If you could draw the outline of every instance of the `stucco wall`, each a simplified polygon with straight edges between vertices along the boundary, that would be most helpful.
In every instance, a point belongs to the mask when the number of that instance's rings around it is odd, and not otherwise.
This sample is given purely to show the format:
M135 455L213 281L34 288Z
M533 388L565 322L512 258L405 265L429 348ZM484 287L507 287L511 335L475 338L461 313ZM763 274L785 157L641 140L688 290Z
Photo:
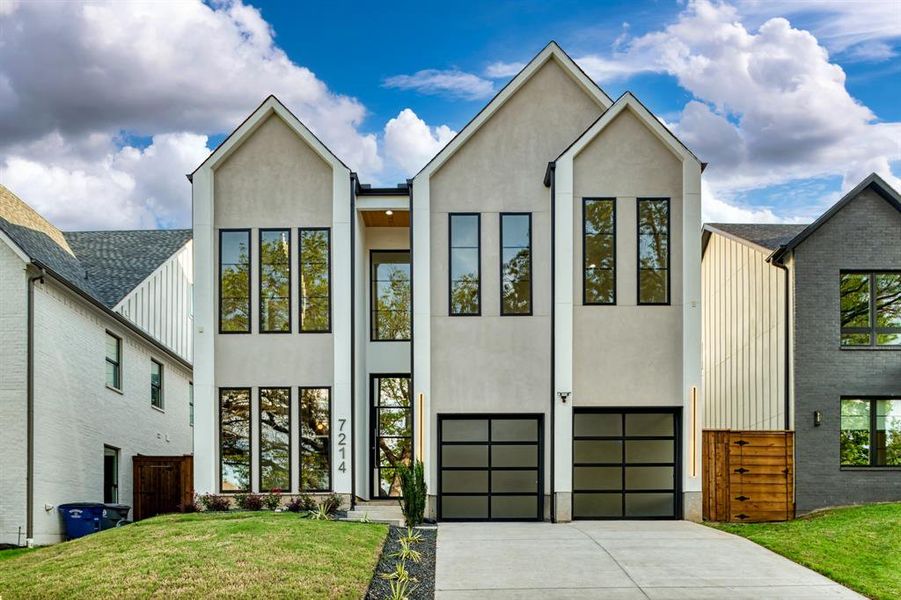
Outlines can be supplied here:
M761 430L785 429L785 327L785 280L783 271L766 262L768 254L717 234L711 234L702 262L704 366L704 427Z
M582 406L603 406L682 405L682 163L630 110L624 110L575 157L573 167L573 402ZM582 202L585 197L616 197L616 306L582 306ZM637 306L637 199L641 197L664 197L670 199L671 283L669 306Z
M546 166L600 114L602 108L553 60L549 60L430 178L431 410L433 420L438 413L485 412L547 413L550 390L550 196L542 181ZM448 317L448 216L449 212L481 212L481 317ZM532 212L532 316L500 317L499 212ZM432 437L433 453L436 449L437 435Z
M901 349L840 349L839 277L841 269L901 269L901 214L871 190L865 190L796 248L794 256L794 369L796 452L796 494L797 512L802 513L821 507L861 502L901 500L901 470L850 470L839 467L840 400L842 396L886 395L901 397ZM822 426L814 427L813 411L822 412Z

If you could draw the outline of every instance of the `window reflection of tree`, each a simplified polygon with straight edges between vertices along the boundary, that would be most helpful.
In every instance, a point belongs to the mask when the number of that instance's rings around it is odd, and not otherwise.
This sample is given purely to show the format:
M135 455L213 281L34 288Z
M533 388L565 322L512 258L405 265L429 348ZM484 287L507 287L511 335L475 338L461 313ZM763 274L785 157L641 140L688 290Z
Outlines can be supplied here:
M330 293L329 272L329 231L325 229L303 229L300 234L300 258L301 264L300 289L301 330L313 332L328 331L330 327L329 298Z
M220 296L221 300L220 319L220 329L225 332L245 332L250 331L250 292L249 232L225 232L221 233L220 256ZM225 262L232 253L237 253L237 260L233 262Z
M412 458L412 408L410 400L410 380L405 377L387 377L377 379L377 415L378 421L377 444L378 483L380 496L401 496L400 482L397 469L401 464L410 465Z
M300 455L301 489L305 491L322 491L331 489L330 460L330 392L328 388L303 388L300 392Z
M222 390L220 399L221 435L222 491L245 491L250 489L250 390Z
M277 488L283 490L290 490L290 388L262 388L260 392L260 491L267 491Z
M290 253L289 230L261 231L260 242L261 269L260 276L260 317L262 330L268 332L290 332Z
M639 211L639 303L667 303L669 299L668 279L669 259L669 201L664 199L656 200L640 199L638 203Z

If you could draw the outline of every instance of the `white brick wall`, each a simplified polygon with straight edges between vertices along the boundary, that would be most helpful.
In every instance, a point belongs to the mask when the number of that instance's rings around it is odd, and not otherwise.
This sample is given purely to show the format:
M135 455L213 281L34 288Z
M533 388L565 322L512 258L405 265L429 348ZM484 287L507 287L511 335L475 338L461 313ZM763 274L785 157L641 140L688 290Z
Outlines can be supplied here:
M77 501L103 501L103 467L104 445L120 448L119 479L119 502L132 505L132 457L137 454L156 455L180 455L192 452L192 429L189 425L188 389L191 373L103 313L48 278L46 285L35 285L35 498L34 519L36 544L52 543L61 540L60 519L56 508L59 504ZM0 542L13 542L19 525L25 528L25 339L25 274L21 270L21 290L5 285L10 271L5 254L0 273L4 285L0 292L5 313L6 303L21 303L20 318L13 316L0 322L0 332L21 331L21 360L7 362L9 351L6 336L2 347L2 407L2 495L0 499ZM105 333L108 329L122 338L122 394L105 387ZM150 405L150 357L164 364L164 412ZM18 402L23 409L11 412L6 405ZM8 384L12 377L19 383ZM21 488L21 492L6 493Z

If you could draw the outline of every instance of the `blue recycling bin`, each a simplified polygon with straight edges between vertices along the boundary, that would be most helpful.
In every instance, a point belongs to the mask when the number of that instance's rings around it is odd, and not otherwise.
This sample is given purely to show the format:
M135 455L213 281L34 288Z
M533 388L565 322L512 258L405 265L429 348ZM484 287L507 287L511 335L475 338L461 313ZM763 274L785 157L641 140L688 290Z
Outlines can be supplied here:
M67 540L79 538L101 530L101 521L103 517L105 506L101 503L69 503L58 506L58 510L62 518L65 530L65 536Z

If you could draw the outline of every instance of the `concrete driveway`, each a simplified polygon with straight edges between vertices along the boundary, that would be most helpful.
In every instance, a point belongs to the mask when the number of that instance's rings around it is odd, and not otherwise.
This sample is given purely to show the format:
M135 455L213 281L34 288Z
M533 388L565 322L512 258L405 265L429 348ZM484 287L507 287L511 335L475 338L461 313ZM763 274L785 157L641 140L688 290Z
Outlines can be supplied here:
M442 523L438 529L435 591L438 600L477 599L570 599L574 598L680 600L722 599L807 599L864 598L826 578L742 538L684 521L583 521L566 524L534 523Z

